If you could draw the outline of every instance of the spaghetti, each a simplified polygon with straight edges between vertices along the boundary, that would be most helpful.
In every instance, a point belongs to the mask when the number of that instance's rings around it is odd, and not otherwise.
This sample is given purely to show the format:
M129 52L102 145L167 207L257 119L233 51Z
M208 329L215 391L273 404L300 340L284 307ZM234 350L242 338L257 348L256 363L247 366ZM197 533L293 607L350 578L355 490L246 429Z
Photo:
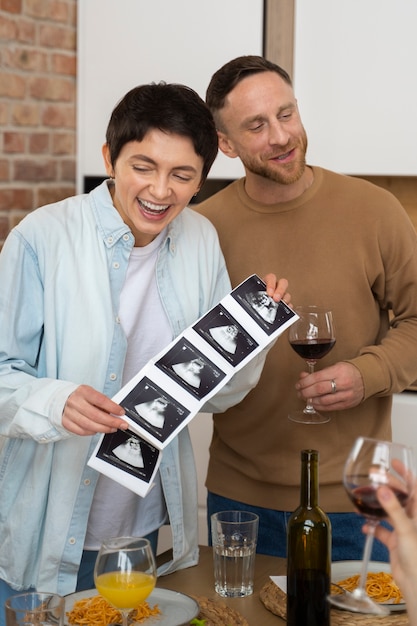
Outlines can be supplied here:
M365 586L367 594L375 601L381 603L385 603L398 604L404 601L400 590L394 581L391 574L384 572L373 573L369 572L367 576L367 580ZM341 593L341 590L336 587L338 586L350 592L357 588L359 583L360 575L357 574L337 582L337 586L333 587L332 591L335 593Z
M79 626L106 626L110 624L114 624L121 623L121 617L120 612L113 608L102 596L98 595L76 601L71 611L67 612L68 624ZM130 617L132 622L137 623L143 621L149 617L161 614L157 604L151 608L147 602L143 602L135 609L131 612Z

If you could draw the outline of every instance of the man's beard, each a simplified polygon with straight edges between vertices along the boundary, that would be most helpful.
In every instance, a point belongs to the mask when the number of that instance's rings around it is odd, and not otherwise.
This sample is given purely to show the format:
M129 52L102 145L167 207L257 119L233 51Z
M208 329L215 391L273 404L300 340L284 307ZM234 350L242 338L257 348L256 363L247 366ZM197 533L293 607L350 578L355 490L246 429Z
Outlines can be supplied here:
M251 157L241 155L240 157L246 170L256 175L278 183L284 185L289 185L298 181L303 176L306 166L307 135L304 133L297 146L300 150L300 158L287 164L284 163L276 167L268 160L263 162Z

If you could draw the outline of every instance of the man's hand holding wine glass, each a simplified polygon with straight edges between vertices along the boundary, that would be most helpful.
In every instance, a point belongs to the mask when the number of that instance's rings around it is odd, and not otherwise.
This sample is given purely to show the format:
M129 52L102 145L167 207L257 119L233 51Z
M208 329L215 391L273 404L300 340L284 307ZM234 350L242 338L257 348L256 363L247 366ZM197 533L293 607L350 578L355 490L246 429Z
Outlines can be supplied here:
M357 406L362 402L364 395L364 386L362 377L360 372L353 363L345 362L340 362L333 365L317 371L313 373L301 372L299 381L296 384L296 388L302 398L306 400L311 397L314 406L318 412L348 409ZM332 385L333 380L336 386Z
M290 327L288 337L290 345L297 354L305 360L310 375L314 375L316 363L328 354L335 345L336 339L332 312L322 307L312 305L297 307L296 311L300 318ZM312 397L307 394L304 409L289 412L288 418L296 423L311 424L322 424L328 422L331 417L319 413L313 405ZM337 390L335 380L330 380L330 386L333 393Z

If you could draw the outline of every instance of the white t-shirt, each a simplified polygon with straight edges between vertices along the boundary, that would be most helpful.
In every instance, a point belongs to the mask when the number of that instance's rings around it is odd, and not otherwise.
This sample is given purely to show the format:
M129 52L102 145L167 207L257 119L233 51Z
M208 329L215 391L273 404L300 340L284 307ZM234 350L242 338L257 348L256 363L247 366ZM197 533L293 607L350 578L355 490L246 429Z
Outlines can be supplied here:
M125 282L121 292L119 314L122 327L127 337L128 344L122 383L126 384L152 358L172 341L172 332L158 292L155 275L156 262L160 246L165 237L164 231L147 246L132 249ZM112 536L145 536L161 526L167 521L167 511L158 472L154 486L144 499L118 483L103 475L99 476L90 512L84 548L88 550L98 550L103 540Z

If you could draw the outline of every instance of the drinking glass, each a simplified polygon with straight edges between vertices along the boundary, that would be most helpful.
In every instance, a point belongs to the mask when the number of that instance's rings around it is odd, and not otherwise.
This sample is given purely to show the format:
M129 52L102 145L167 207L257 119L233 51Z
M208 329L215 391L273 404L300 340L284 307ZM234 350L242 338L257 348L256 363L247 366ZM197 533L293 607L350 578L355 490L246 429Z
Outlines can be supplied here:
M6 626L63 626L65 614L65 597L52 593L28 592L24 592L7 598L4 605L5 613L5 622Z
M145 600L156 586L156 565L150 543L146 538L128 537L116 537L105 541L101 546L96 561L94 573L95 586L100 594L114 607L119 610L122 616L123 626L127 626L129 613Z
M253 512L233 510L229 511L223 511L212 514L211 521L215 586L215 590L221 597L244 597L253 594L255 557L258 532L259 516Z
M313 373L318 360L328 354L335 344L336 340L332 312L324 308L313 306L303 306L295 309L300 318L289 328L289 343L296 353L304 359L308 365L309 373ZM331 418L327 415L322 415L314 409L311 398L302 410L292 412L287 416L292 421L305 424L319 424L328 422Z
M339 608L361 613L368 613L382 616L389 614L389 608L372 600L366 592L366 582L369 562L376 528L380 521L388 516L376 497L377 488L384 484L390 487L396 495L402 506L406 506L412 491L414 470L412 449L401 444L361 437L356 440L346 462L344 472L344 486L350 498L358 511L366 517L368 529L364 550L359 585L353 592L346 592L340 595L333 595L329 597L329 602Z

